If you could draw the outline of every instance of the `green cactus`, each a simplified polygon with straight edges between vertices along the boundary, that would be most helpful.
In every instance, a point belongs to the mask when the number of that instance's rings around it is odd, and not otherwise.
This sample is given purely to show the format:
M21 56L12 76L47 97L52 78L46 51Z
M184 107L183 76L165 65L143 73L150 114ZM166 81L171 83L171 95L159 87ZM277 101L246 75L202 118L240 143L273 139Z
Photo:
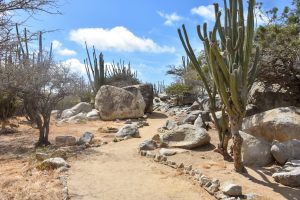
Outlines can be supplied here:
M202 33L199 24L197 27L198 36L203 42L210 73L214 81L214 84L225 106L227 114L228 112L231 131L233 135L233 140L234 166L236 171L241 172L244 168L241 159L241 148L243 140L239 133L246 110L247 99L249 91L252 86L256 76L259 53L259 49L257 46L255 51L254 61L250 62L253 48L254 26L254 12L255 0L249 0L248 5L248 13L246 26L244 22L243 0L231 0L227 6L227 0L224 0L224 12L225 10L224 25L221 24L221 14L218 4L214 4L216 21L213 30L208 33L207 30L207 24L204 23ZM183 28L186 41L186 44L180 30L179 31L180 38L183 42L185 50L188 52L193 63L196 58L188 41L188 37L184 25Z
M84 61L84 63L86 71L90 84L91 84L94 95L96 95L101 86L105 84L105 78L106 80L104 65L104 60L103 55L101 52L98 60L94 46L93 48L93 62L92 64L91 58L87 45L87 43L85 43L86 47L87 57Z

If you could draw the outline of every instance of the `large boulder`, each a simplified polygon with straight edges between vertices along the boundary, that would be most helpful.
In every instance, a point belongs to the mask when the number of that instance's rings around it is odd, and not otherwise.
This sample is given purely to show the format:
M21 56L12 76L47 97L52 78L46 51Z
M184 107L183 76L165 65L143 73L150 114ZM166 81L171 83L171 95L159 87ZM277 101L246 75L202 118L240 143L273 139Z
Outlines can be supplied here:
M242 146L242 156L244 164L246 165L265 166L273 162L273 157L272 157L270 149L271 149L271 145L269 142L262 139L256 138L253 136L248 134L241 131L240 130L240 134L244 140Z
M92 111L92 107L89 103L83 102L81 102L79 103L73 107L69 109L63 111L61 117L62 119L69 118L76 115L80 113L87 113L91 111Z
M249 98L248 103L253 104L257 106L260 112L262 112L276 108L281 107L293 106L300 107L300 91L288 91L277 84L270 85L268 86L262 82L255 82L252 87L249 93Z
M273 156L278 163L282 165L285 164L286 161L293 159L299 159L300 161L300 141L298 140L292 140L288 141L282 142L275 141L272 146L271 148L271 152Z
M132 124L127 124L129 125L126 125L119 130L116 134L117 137L124 137L128 136L133 137L140 137L138 127L136 125Z
M300 160L292 160L288 162L287 162L282 169L272 175L272 176L275 180L276 181L284 185L294 187L299 187L300 185Z
M251 116L244 119L242 127L243 131L256 137L259 137L272 142L272 141L276 140L281 142L294 139L300 140L300 108L292 107L281 107L283 108L278 108L268 111Z
M178 126L166 133L161 136L161 141L165 146L170 147L179 148L190 149L198 147L209 144L210 142L210 137L206 130L202 128L197 129L192 125L188 124L185 124Z
M153 88L152 84L138 84L140 85L135 85L124 87L122 88L130 92L134 93L134 95L137 95L137 92L140 91L141 95L142 95L146 105L144 112L147 113L152 113L153 111L153 101L154 95Z
M138 89L135 94L124 89L107 85L103 85L99 90L96 96L95 101L95 107L99 112L101 120L112 120L119 119L134 118L138 118L143 116L146 105L141 93Z

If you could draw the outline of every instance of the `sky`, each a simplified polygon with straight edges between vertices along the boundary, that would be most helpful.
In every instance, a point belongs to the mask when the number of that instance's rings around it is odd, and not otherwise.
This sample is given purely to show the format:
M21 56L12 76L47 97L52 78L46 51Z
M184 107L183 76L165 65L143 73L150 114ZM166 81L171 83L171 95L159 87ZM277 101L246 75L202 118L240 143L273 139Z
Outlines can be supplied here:
M209 28L213 25L214 15L212 3L219 1L221 8L223 1L215 0L58 0L58 10L63 14L59 15L53 15L45 13L39 13L28 19L24 26L28 27L31 31L44 30L50 31L44 35L43 46L50 46L52 41L55 59L70 66L72 70L86 77L83 61L86 57L86 53L84 45L85 40L90 48L94 45L98 53L103 52L105 62L110 63L122 60L126 63L130 62L132 68L138 72L138 78L144 82L156 83L159 81L163 81L168 84L175 80L172 76L165 76L169 66L173 64L177 66L181 64L181 57L185 54L177 33L177 29L184 23L188 31L193 48L198 52L203 48L202 44L196 35L196 25L207 22ZM263 0L263 9L268 10L276 6L282 9L282 3L289 5L291 1ZM16 17L25 20L28 16L23 13L19 13ZM259 24L264 23L264 19L258 19Z

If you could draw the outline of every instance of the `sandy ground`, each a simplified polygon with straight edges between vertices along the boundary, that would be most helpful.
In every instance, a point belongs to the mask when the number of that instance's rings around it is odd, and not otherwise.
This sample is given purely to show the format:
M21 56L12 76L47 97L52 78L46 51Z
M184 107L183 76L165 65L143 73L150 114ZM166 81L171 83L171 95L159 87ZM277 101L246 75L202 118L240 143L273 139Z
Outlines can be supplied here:
M109 144L95 150L95 154L82 160L78 160L72 163L72 169L70 170L69 185L69 190L71 199L81 199L91 200L95 199L108 200L136 200L141 199L148 200L152 199L169 200L185 200L208 199L213 199L206 191L194 185L183 177L176 173L176 171L164 166L151 162L148 159L140 157L137 151L138 144L146 138L151 136L156 132L155 130L163 125L163 120L160 119L161 114L154 114L148 120L150 126L140 129L142 138L136 139L132 139L116 143Z
M89 131L95 134L96 140L107 141L109 144L96 148L91 148L74 158L69 159L71 166L68 183L71 199L118 199L127 200L144 199L186 199L190 200L197 199L214 199L208 193L184 176L179 174L173 169L154 162L147 158L139 156L137 149L138 145L144 140L152 137L167 119L167 115L156 113L148 118L149 126L140 129L142 138L129 140L113 143L114 133L105 133L99 128L116 127L122 127L123 123L97 121L78 124L66 124L58 126L52 121L49 141L53 142L54 138L59 135L72 135L78 137L85 131ZM18 129L18 133L11 135L0 135L0 199L7 199L50 200L62 199L62 184L58 178L61 174L55 171L39 171L34 168L36 163L33 158L34 152L34 144L38 138L38 131L27 125L21 125ZM213 151L217 145L218 141L215 129L209 131L212 138L211 145L194 150L190 153L178 154L169 158L171 160L192 164L194 168L199 168L206 175L212 178L218 178L221 182L232 181L243 185L243 193L257 193L264 199L283 199L300 200L300 189L283 186L275 182L271 176L278 166L271 166L264 168L247 168L248 174L238 174L233 171L233 163L225 161L221 155Z

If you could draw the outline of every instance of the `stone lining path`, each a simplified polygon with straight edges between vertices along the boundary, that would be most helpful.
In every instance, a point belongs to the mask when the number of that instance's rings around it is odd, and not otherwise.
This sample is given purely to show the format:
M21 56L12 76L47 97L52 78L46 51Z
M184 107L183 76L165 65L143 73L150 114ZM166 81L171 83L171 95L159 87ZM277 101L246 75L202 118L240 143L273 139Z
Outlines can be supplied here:
M68 183L70 198L76 200L136 200L151 200L155 199L162 200L202 200L215 199L203 189L197 185L193 185L193 183L183 176L168 167L152 162L147 159L140 156L137 152L138 145L144 140L149 138L156 132L157 128L161 127L166 120L162 114L156 113L151 116L148 120L150 126L140 129L141 138L136 138L95 148L95 152L84 159L74 161L71 165L70 175Z

